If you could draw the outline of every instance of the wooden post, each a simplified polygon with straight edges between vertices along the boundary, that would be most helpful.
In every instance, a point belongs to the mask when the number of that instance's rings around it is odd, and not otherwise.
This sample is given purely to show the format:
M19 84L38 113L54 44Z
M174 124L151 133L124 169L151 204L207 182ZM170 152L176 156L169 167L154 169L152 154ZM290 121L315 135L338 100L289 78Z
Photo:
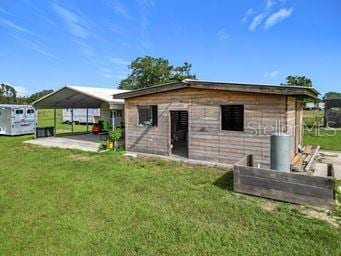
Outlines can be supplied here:
M115 122L115 113L116 111L115 110L111 110L112 116L112 130L115 130L116 127Z
M56 125L57 125L56 118L56 109L54 106L54 135L56 135L57 128Z

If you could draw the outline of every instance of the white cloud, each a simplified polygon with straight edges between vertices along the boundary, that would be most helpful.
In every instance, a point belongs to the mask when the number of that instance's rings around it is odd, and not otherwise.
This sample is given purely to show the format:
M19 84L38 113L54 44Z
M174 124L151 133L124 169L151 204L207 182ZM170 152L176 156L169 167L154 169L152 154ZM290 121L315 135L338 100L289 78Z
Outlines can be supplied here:
M276 5L276 2L271 0L268 0L266 4L266 9L267 9L271 8L275 3Z
M128 72L118 70L118 71L113 70L109 68L104 67L100 67L99 70L100 76L101 76L106 79L114 79L121 80L126 77L127 73Z
M265 23L264 28L267 29L284 20L291 16L293 11L293 8L287 9L284 8L274 13L269 17L267 19Z
M266 14L264 13L262 13L254 17L250 25L249 26L249 31L254 31L262 22L266 17Z
M112 73L111 69L102 67L103 68L99 68L100 75L104 78L109 79L113 78L114 76L113 71Z
M275 77L279 74L279 71L278 70L274 70L270 72L264 74L264 77L268 79L271 79Z
M11 13L4 9L5 8L0 7L0 12L4 13L4 14L13 16Z
M229 38L229 34L224 30L226 29L220 29L218 32L218 36L220 40L224 41L228 39Z
M60 60L60 58L44 49L39 43L36 43L32 41L30 41L16 35L11 34L9 35L21 42L23 46L24 46L34 51L51 58L58 60Z
M39 36L33 32L32 31L28 29L18 25L6 19L2 18L0 18L0 24L2 24L6 26L6 27L16 31L16 32L20 32L25 33L30 35Z
M156 3L152 0L139 0L138 2L144 7L149 8L154 6L155 4Z
M246 15L250 15L253 14L253 9L251 8L247 10L249 11L246 12Z
M109 59L110 62L117 65L122 65L127 66L131 63L129 61L119 58L111 57Z
M293 10L292 8L288 9L283 8L275 12L271 15L270 14L275 8L274 6L282 5L287 1L285 0L267 0L263 11L258 14L259 15L254 16L251 22L248 27L249 31L253 31L258 27L263 24L264 24L264 28L267 29L273 26L279 22L291 16ZM242 20L242 22L247 23L250 16L254 13L252 9L250 8L246 13Z
M78 15L56 4L52 4L54 9L57 13L65 22L68 26L71 34L76 37L83 38L87 38L89 35L84 23L85 23Z
M33 93L30 90L22 86L14 86L15 91L16 89L17 95L17 96L22 97L29 96Z
M119 3L116 3L112 4L112 7L115 13L120 16L126 19L132 19L132 17L129 13L128 9L126 7Z
M254 12L252 8L249 8L242 19L242 22L245 23L248 21L248 17L252 15Z
M152 45L149 34L149 27L150 23L148 15L149 11L149 9L153 7L154 5L154 1L150 0L140 0L138 1L140 8L140 14L141 18L139 24L140 22L140 42L141 46L145 51L149 51Z

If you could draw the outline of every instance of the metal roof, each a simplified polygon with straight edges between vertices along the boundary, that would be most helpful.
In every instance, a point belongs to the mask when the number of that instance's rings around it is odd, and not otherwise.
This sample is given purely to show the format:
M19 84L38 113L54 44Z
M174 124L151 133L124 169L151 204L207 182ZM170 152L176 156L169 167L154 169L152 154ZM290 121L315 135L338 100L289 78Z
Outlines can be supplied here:
M99 108L102 103L117 104L124 104L124 99L114 99L113 95L120 93L129 92L126 90L122 90L107 88L90 87L76 86L65 86L60 89L45 96L36 101L32 105L36 108L95 108Z
M276 94L292 96L297 96L306 97L317 98L319 92L315 89L311 87L303 87L287 85L262 84L258 84L229 82L222 82L184 79L186 80L171 82L166 84L158 85L136 90L131 91L114 95L114 99L123 99L142 96L151 94L158 93L185 88L194 88L201 89L218 90L227 91L244 92L255 93L272 94Z

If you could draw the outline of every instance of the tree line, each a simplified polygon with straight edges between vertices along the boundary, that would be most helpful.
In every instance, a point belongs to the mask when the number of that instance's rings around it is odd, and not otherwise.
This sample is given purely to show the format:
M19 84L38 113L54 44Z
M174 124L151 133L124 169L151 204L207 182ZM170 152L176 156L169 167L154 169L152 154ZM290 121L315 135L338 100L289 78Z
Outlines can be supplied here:
M18 94L14 87L8 84L2 83L0 85L0 104L32 104L33 102L46 95L53 92L53 90L44 90L34 93L29 96L18 96Z

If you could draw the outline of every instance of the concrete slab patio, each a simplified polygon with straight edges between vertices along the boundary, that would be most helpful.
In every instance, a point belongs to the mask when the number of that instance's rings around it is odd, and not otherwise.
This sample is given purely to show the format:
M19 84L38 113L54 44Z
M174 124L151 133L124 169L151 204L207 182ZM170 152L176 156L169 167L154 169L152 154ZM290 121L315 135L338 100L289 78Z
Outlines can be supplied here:
M36 145L46 147L54 147L68 149L75 149L85 151L94 152L98 152L100 144L101 144L100 137L99 135L87 134L84 134L80 135L74 135L59 137L52 137L42 138L26 141L24 143Z

